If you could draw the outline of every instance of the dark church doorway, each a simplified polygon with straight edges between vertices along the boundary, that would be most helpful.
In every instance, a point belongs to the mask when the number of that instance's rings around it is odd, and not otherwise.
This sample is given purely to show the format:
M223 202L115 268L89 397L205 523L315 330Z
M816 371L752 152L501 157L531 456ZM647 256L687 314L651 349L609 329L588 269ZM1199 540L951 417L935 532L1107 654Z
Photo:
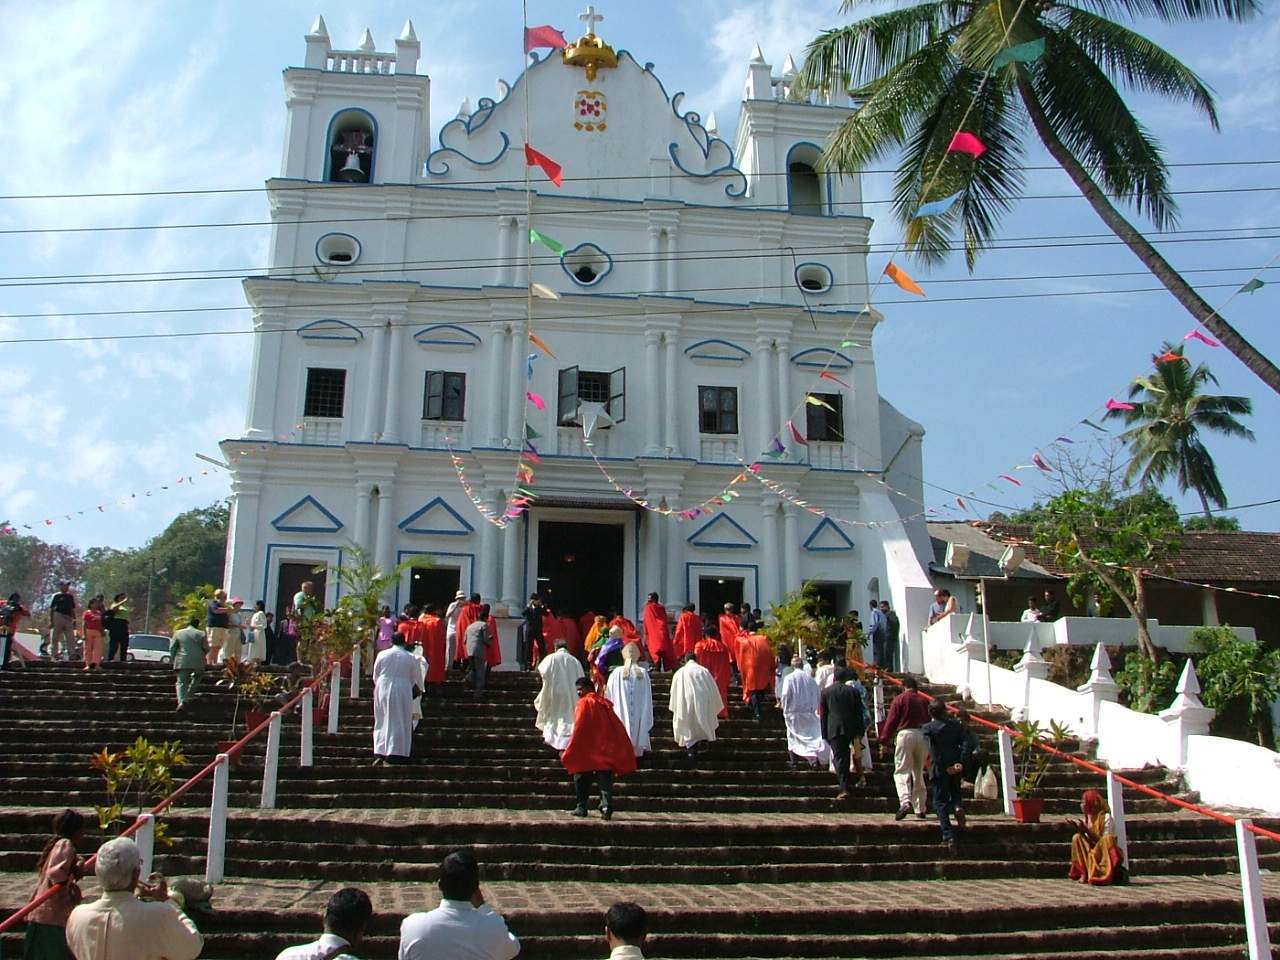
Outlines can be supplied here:
M733 603L740 610L744 595L744 582L743 578L706 576L701 576L698 583L698 595L699 613L711 617L713 622L723 612L724 603Z
M410 577L409 604L421 608L430 603L435 605L440 613L444 612L452 601L460 587L461 571L456 567L431 567L412 568Z
M292 604L295 595L300 589L302 583L309 580L314 584L314 595L321 606L325 605L327 574L325 566L314 562L295 563L286 562L281 564L279 570L277 596L275 606L276 622L283 622L286 612Z
M538 530L537 591L558 615L577 617L588 611L604 614L623 611L624 553L624 527L619 524L608 524L541 521Z

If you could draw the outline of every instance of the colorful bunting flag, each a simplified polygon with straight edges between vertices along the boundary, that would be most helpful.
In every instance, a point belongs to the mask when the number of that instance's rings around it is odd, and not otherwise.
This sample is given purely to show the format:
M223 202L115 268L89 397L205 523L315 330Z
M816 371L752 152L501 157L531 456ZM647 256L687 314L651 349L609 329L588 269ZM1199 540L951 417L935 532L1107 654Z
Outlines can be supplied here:
M1035 452L1032 458L1034 465L1041 470L1045 472L1053 472L1053 468L1046 462L1039 452Z
M1185 362L1190 362L1185 356L1180 353L1172 351L1168 351L1154 358L1157 363L1161 363L1176 362L1180 361Z
M547 156L534 149L526 141L524 148L527 166L538 166L546 175L551 182L559 188L562 184L562 166Z
M1083 424L1099 432L1108 433L1107 429L1096 424L1087 418L1080 421Z
M538 393L531 391L527 391L526 396L527 400L537 409L541 411L546 409L546 402Z
M530 424L526 423L525 430L526 439L531 440L541 438L541 434L534 429Z
M1219 346L1218 342L1197 329L1191 331L1184 336L1184 340L1196 340L1202 342L1207 346L1215 348Z
M839 384L847 389L851 389L851 385L840 379L827 370L822 370L819 375L820 378L832 381Z
M835 412L834 408L829 404L815 396L811 395L806 395L805 400L807 404L822 407Z
M925 203L918 207L915 214L915 218L920 218L940 215L948 211L962 195L964 191L959 191L949 196L938 200Z
M896 285L905 291L920 296L925 296L925 292L918 285L907 273L890 260L884 269L884 274L890 277Z
M1032 63L1039 59L1045 52L1046 41L1043 37L1036 40L1025 42L1006 48L996 55L992 63L991 71L997 71L1014 62Z
M561 298L559 294L548 286L538 282L534 282L530 284L530 291L533 296L538 298L550 300L560 300Z
M788 420L786 425L793 441L804 446L808 446L808 441L795 426L792 420Z
M1003 474L999 477L1008 481L1016 486L1022 486L1021 482L1013 476L1008 474Z
M536 334L531 331L528 334L529 341L553 359L558 359L546 343Z
M1131 411L1135 409L1134 404L1115 400L1114 398L1109 398L1105 406L1108 411Z
M857 348L862 346L862 344L851 340L845 340L840 343L840 348Z
M965 501L960 496L956 496L955 500L962 510L968 511L969 509Z
M1250 294L1260 289L1265 286L1263 281L1255 277L1251 279L1239 289L1238 293L1246 293Z
M524 28L524 48L526 53L538 48L563 49L567 44L566 39L562 33L551 25L541 25Z
M987 149L980 139L972 133L962 131L955 134L948 147L948 152L955 152L967 154L975 158L980 157Z
M565 248L560 242L542 233L535 229L530 228L529 233L529 239L531 244L541 243L558 255L563 255Z
M1059 435L1054 442L1057 443L1063 443L1074 444L1075 441L1068 437L1064 435Z

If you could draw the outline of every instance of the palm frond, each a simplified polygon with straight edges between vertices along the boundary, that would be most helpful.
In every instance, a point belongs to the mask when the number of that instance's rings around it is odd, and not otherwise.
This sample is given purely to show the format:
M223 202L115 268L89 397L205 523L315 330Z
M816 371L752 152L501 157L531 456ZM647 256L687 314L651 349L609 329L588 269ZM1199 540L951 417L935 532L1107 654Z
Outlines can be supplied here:
M824 31L808 44L798 80L801 89L822 89L834 84L857 89L888 74L955 26L961 8L955 3L930 2L864 18L853 23Z
M1074 5L1091 9L1106 17L1124 16L1129 19L1141 19L1152 18L1168 22L1195 20L1222 19L1233 21L1243 21L1251 19L1262 11L1261 0L1073 0Z

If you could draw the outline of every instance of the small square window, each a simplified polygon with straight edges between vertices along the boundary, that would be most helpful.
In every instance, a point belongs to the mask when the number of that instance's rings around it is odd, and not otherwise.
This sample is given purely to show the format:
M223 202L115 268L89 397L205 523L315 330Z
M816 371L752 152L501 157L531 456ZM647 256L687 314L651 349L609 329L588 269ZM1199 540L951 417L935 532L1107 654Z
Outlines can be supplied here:
M307 372L303 417L330 418L342 418L344 414L346 370L341 369L309 368Z
M465 374L460 372L438 371L427 371L425 376L424 405L423 419L460 422L464 419L465 401Z
M579 370L578 375L578 399L587 402L609 403L609 385L610 375L604 372L586 371Z
M699 386L699 408L700 432L704 434L738 434L738 392L736 387Z
M843 424L842 405L843 397L839 394L823 394L815 393L811 396L828 406L820 406L812 404L806 405L806 436L809 441L830 442L841 442L845 441Z

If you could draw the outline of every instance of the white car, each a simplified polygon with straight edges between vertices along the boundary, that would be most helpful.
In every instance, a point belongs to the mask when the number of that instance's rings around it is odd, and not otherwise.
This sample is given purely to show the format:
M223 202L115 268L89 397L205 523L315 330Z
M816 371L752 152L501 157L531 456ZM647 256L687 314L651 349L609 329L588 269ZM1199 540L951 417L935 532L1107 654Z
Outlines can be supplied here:
M132 634L129 639L129 646L128 659L132 661L157 662L167 664L171 662L170 651L171 640L168 636L149 634Z

